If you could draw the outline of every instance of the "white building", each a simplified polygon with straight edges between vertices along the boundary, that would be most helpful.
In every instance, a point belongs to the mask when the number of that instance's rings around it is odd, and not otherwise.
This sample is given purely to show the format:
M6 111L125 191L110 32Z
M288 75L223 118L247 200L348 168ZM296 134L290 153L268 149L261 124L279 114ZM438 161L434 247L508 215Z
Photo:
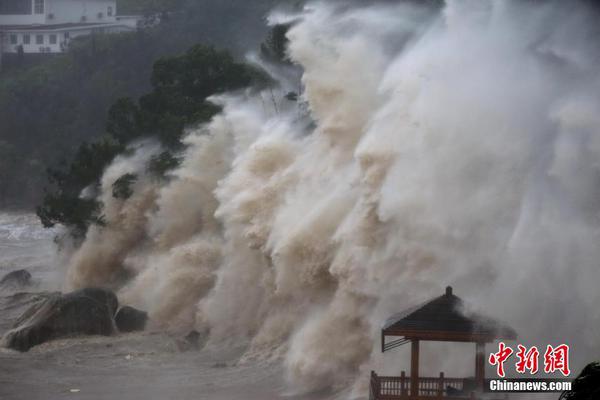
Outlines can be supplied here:
M66 50L70 40L76 37L93 33L107 33L129 31L136 29L139 18L130 16L124 17L117 17L116 0L0 0L0 55L10 53L59 53Z

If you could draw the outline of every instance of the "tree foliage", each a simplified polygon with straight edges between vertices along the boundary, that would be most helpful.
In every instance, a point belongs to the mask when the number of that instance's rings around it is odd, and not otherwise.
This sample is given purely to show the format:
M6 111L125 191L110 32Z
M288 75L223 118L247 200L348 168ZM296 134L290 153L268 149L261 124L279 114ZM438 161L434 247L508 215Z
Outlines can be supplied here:
M155 177L160 178L164 178L167 172L179 166L181 161L180 159L176 157L169 151L165 151L151 158L148 164L148 171Z
M196 45L180 56L160 58L154 65L151 77L152 91L140 98L137 104L129 98L119 99L110 109L108 114L107 131L122 144L143 136L155 136L167 147L179 147L184 126L208 121L219 111L219 107L206 100L211 95L245 87L251 83L263 79L260 73L247 65L236 62L228 52L217 50L211 46Z
M69 227L75 236L80 236L84 234L90 224L103 224L103 219L101 215L101 204L96 200L94 195L97 191L100 177L106 167L114 158L118 154L124 150L123 146L112 140L105 139L91 144L84 144L80 146L74 158L70 164L64 162L57 168L49 168L47 174L50 182L54 190L47 190L44 196L42 204L36 208L36 213L45 227L52 227L59 223ZM88 189L88 195L82 195L83 189Z
M151 80L152 91L140 97L137 103L129 98L120 98L109 108L106 126L109 138L80 146L70 164L63 163L60 167L47 170L52 188L47 190L42 203L36 210L44 226L50 227L60 223L69 227L75 235L83 235L91 223L102 224L101 205L95 199L100 179L105 169L117 155L124 152L128 143L139 138L152 136L160 140L167 150L152 158L147 167L149 172L158 177L164 177L166 172L179 164L179 159L172 154L172 150L182 148L181 138L187 125L208 122L220 109L206 99L214 94L246 87L255 82L264 82L262 75L250 66L236 62L228 52L217 50L211 46L195 45L182 55L161 58L154 64ZM133 174L125 174L113 183L112 193L115 198L128 199L133 193L131 186L138 178ZM84 190L93 195L81 196Z
M265 41L261 45L261 53L264 58L275 62L288 63L290 62L287 52L287 48L289 40L286 35L292 24L278 24L273 26L269 32Z
M131 186L136 182L138 178L136 174L127 173L123 175L114 182L112 186L112 193L113 197L118 199L125 200L129 198L133 194L133 190Z

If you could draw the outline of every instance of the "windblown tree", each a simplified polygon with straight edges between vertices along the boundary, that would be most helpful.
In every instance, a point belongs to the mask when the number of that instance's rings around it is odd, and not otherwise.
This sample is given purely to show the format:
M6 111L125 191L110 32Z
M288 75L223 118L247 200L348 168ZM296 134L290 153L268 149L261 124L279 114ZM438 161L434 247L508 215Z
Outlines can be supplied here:
M153 90L136 101L130 98L119 98L109 110L106 129L108 136L96 142L81 145L71 163L64 163L58 168L49 169L48 174L51 185L46 191L43 202L37 209L37 213L44 226L49 227L59 224L67 226L75 236L82 237L91 223L102 224L101 205L95 197L103 172L116 156L124 152L130 142L143 137L154 137L161 142L165 150L150 160L147 170L160 176L179 164L174 152L182 148L181 139L186 126L208 122L220 109L206 99L213 94L244 88L252 84L266 83L267 79L253 67L236 61L228 52L217 50L210 46L197 45L188 50L184 55L161 58L154 64L151 81ZM138 178L130 173L115 181L112 194L119 199L131 196L131 184Z
M290 61L286 52L289 40L286 35L292 24L278 24L273 26L269 32L265 41L261 45L261 55L267 60L274 62L285 63L289 63Z
M155 63L151 79L153 91L141 97L137 105L129 98L120 99L110 108L107 130L115 139L124 144L136 138L149 135L158 137L165 146L174 147L179 146L183 128L187 125L207 121L219 111L219 107L205 100L211 95L241 88L249 85L253 80L257 81L262 76L257 71L244 64L236 63L228 52L217 50L211 47L195 46L182 56L162 58Z

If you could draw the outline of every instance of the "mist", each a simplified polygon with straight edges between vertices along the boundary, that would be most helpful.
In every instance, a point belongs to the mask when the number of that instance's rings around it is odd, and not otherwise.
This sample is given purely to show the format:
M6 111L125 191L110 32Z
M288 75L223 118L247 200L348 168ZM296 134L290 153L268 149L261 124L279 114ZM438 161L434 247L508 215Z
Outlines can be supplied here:
M288 33L290 58L302 71L301 82L281 78L295 73L279 73L280 87L275 94L250 90L213 97L224 110L207 125L189 128L181 166L171 174L167 183L146 177L145 162L161 148L150 140L132 144L133 155L120 156L104 173L101 195L106 227L92 226L82 245L69 256L65 289L99 285L116 287L121 301L149 311L152 322L160 329L182 334L194 329L208 335L208 345L226 342L248 344L240 363L256 360L283 360L291 389L299 391L352 388L350 395L365 395L368 370L379 369L396 375L402 367L402 353L381 356L377 343L380 326L387 316L442 293L447 284L477 310L500 318L517 330L521 344L569 343L572 369L577 371L593 358L599 337L599 270L600 152L599 84L596 16L586 3L460 0L448 0L442 10L406 2L371 5L312 3L296 14L277 12L270 21L296 21ZM127 201L111 196L113 181L127 172L140 177ZM425 353L436 369L451 365L445 355ZM301 84L301 101L278 100ZM470 372L458 362L448 377Z

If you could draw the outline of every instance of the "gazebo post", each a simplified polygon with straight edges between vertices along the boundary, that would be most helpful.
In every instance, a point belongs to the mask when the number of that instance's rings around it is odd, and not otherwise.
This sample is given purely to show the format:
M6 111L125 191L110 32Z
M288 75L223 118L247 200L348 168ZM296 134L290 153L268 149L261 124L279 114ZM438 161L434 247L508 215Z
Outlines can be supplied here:
M412 339L411 344L411 365L410 388L410 399L417 399L419 394L419 339Z
M476 385L478 390L483 391L484 384L485 378L485 362L484 358L485 354L485 342L479 341L476 344L476 350L475 371L475 375Z

